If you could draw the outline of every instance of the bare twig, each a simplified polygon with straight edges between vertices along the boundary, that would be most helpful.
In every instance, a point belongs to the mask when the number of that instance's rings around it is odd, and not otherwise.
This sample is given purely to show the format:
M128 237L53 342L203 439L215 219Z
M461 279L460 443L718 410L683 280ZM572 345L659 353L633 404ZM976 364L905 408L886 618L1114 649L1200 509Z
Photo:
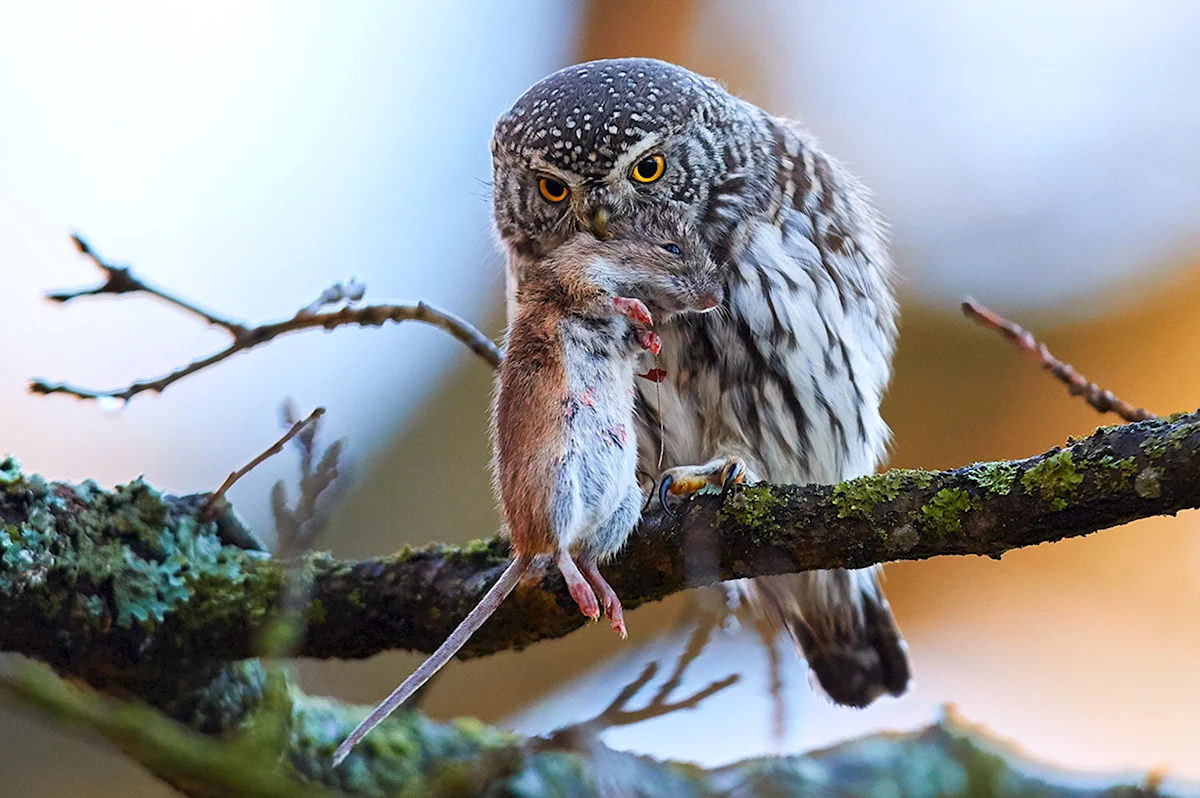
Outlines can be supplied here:
M287 432L273 444L250 461L244 466L230 473L218 489L210 495L202 509L200 514L207 516L212 510L216 504L235 483L259 465L271 457L281 452L286 444L300 433L306 427L315 423L325 412L324 407L318 407L302 420L293 422Z
M311 316L317 313L321 308L341 303L353 304L362 300L366 289L365 285L352 278L349 282L344 284L339 282L328 288L315 300L297 313L297 317Z
M676 660L675 667L668 679L662 684L644 707L634 710L628 709L629 704L657 674L659 665L656 660L648 663L639 676L625 686L609 705L592 719L562 729L561 734L568 738L578 735L582 732L592 736L612 727L631 725L678 711L695 708L704 700L737 682L741 676L734 674L713 682L689 696L677 701L671 701L670 697L679 686L688 667L700 656L721 619L716 614L697 614L698 622L686 646Z
M1089 405L1101 413L1112 412L1126 421L1133 422L1157 417L1142 408L1134 406L1118 398L1112 393L1087 380L1069 365L1055 358L1044 344L1037 341L1033 335L1017 324L1004 318L978 303L972 298L966 297L961 304L964 315L982 325L1000 333L1019 349L1036 357L1044 368L1065 385L1072 396L1082 396Z
M225 330L233 340L227 347L155 379L139 380L119 389L95 390L37 379L30 382L30 392L46 395L60 393L86 400L108 399L126 401L143 392L161 392L177 381L217 364L236 354L256 348L280 336L311 329L331 330L345 326L381 326L388 322L417 321L437 327L449 333L495 368L501 360L500 350L489 338L461 317L423 301L412 304L353 305L364 296L365 287L355 281L332 286L313 302L288 319L248 326L203 310L193 304L150 286L126 268L105 263L79 236L72 236L80 251L91 259L108 277L102 285L87 289L52 293L49 298L58 302L66 302L84 296L108 294L144 293L162 300ZM344 302L343 307L321 311L323 307Z
M342 443L339 439L325 449L323 454L317 459L317 439L319 424L305 425L294 440L300 451L299 497L294 508L290 507L286 487L282 480L276 483L271 493L271 502L276 528L276 555L285 559L299 555L308 550L323 528L325 517L322 499L338 479ZM283 404L281 415L285 425L296 425L295 412L290 400Z
M246 334L247 330L243 324L207 311L190 302L153 287L132 273L128 267L116 266L106 262L76 233L71 237L79 252L89 258L106 276L106 282L93 288L49 293L46 297L55 302L64 303L80 297L107 294L146 293L199 318L211 325L223 328L235 339Z
M769 624L761 613L753 613L751 624L767 657L768 671L768 692L772 706L770 731L772 740L777 750L783 751L786 739L787 725L787 705L783 681L783 664L778 647L779 639L778 630Z

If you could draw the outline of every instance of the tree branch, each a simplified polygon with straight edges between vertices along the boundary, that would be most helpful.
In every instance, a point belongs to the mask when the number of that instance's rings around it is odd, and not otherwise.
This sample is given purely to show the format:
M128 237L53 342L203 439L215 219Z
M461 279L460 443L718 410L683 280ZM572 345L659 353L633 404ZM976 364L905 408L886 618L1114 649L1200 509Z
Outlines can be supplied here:
M419 321L442 329L465 344L494 368L500 363L500 349L486 336L461 317L423 301L412 304L382 304L359 306L353 304L362 298L365 287L354 281L332 286L313 302L287 319L250 326L204 310L192 303L149 285L128 268L106 263L79 235L73 237L76 246L105 274L106 282L92 288L50 293L48 299L63 303L82 297L106 294L144 293L198 317L209 324L223 329L232 339L227 347L157 378L136 381L119 389L97 390L37 379L30 382L29 392L46 395L59 393L86 400L126 401L143 392L161 392L179 380L215 365L239 353L251 350L286 334L315 329L331 330L345 326L379 327L388 322ZM334 304L344 304L338 309L320 310Z
M999 556L1010 549L1069 538L1141 518L1200 507L1200 413L1098 429L1094 435L1027 460L981 464L944 472L897 470L832 486L758 485L736 489L726 498L698 496L685 506L680 520L650 516L606 574L629 608L696 585L735 578L961 554ZM11 459L0 468L0 649L23 652L62 668L93 659L110 667L178 668L181 663L228 662L256 655L257 641L281 601L286 566L253 548L254 536L227 511L208 521L200 512L204 496L164 497L140 481L107 493L88 483L75 486L24 475ZM320 552L307 557L304 578L311 587L307 632L298 656L356 658L395 648L433 650L489 587L508 561L506 544L493 537L461 548L437 545L362 561L341 561ZM465 648L466 656L478 656L566 634L586 623L556 573L521 585ZM687 560L697 550L714 553L707 560Z
M99 733L173 785L204 784L207 790L220 790L245 798L334 798L336 794L280 773L264 763L266 752L255 747L222 743L192 731L151 708L90 693L71 686L30 662L17 661L0 671L0 690L61 722Z
M1087 404L1100 413L1112 412L1126 421L1131 422L1155 418L1149 411L1132 405L1083 377L1069 364L1055 358L1044 343L1040 343L1029 331L978 303L972 298L966 297L960 305L964 315L981 325L1002 335L1019 350L1035 357L1043 368L1065 385L1072 396L1081 396Z
M62 722L96 731L161 778L190 796L364 796L589 795L685 798L717 795L746 798L775 794L861 796L892 794L900 783L909 798L968 796L1063 798L1163 798L1156 776L1147 777L1144 786L1122 785L1122 778L1088 776L1089 787L1077 786L1080 777L1029 761L1013 748L947 713L934 725L913 732L878 734L799 756L750 759L712 770L611 750L590 735L557 734L545 739L520 737L479 723L434 723L417 712L401 712L385 721L339 769L330 768L330 753L366 709L308 696L286 683L264 691L261 666L252 663L225 671L204 692L245 698L237 713L203 712L172 720L150 707L83 692L30 665L0 675L0 689ZM1094 786L1103 779L1114 783L1106 789ZM204 722L204 735L189 730ZM337 791L329 793L313 785L324 785Z
M209 514L215 505L219 502L234 484L268 459L283 451L284 446L307 427L317 421L325 412L325 408L317 407L308 416L301 420L293 422L285 433L277 441L257 455L245 465L230 473L218 488L208 498L202 509L202 514Z

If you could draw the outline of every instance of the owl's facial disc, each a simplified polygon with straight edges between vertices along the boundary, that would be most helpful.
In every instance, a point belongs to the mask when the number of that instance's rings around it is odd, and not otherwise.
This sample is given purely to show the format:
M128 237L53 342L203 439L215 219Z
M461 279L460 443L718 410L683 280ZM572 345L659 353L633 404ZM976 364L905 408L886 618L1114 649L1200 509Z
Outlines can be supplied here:
M624 59L588 63L566 68L536 83L497 121L492 147L495 170L495 216L499 233L514 251L535 259L555 249L571 234L582 230L604 239L614 224L649 209L666 207L693 212L703 204L715 147L700 144L698 138L710 137L713 109L728 103L728 95L715 83L675 65L647 59Z

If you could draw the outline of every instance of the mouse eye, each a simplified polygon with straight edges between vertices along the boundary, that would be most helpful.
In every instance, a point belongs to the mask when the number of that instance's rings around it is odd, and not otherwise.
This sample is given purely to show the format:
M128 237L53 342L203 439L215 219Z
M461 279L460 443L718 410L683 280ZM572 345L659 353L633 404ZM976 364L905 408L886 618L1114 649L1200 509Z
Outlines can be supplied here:
M563 201L569 195L569 191L568 187L558 180L548 177L543 177L539 179L538 184L541 195L549 202L556 203Z
M661 155L656 154L643 159L636 164L631 175L634 180L641 183L651 183L657 181L663 174L665 170L665 158Z
M673 243L666 243L661 245L663 249L672 254L678 256L682 256L682 251L679 246Z

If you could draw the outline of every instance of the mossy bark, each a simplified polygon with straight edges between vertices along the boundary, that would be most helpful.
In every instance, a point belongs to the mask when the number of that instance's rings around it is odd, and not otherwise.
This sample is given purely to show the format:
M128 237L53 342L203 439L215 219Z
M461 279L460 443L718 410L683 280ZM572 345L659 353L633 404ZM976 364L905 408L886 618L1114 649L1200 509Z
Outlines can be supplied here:
M1063 798L1167 796L1151 778L1143 785L1093 786L1105 779L1092 774L1083 788L1078 778L1026 760L1018 752L949 715L922 731L873 735L802 756L753 759L711 770L612 751L585 733L560 732L547 739L518 737L469 719L437 724L414 712L400 712L376 729L339 768L330 767L331 752L366 709L301 695L279 678L271 688L256 663L236 669L255 689L241 691L227 678L219 688L260 697L237 724L203 737L148 707L82 692L47 673L21 668L0 680L0 686L56 720L96 731L183 793L201 798L314 798L342 796L425 798L429 796L601 796L758 798L772 795L905 796L911 798L964 796Z
M269 761L289 778L301 777L357 795L432 794L589 794L613 781L632 777L643 795L786 793L836 784L840 795L871 794L871 779L893 779L906 762L928 754L930 786L907 794L973 794L972 779L987 778L993 795L1084 795L1097 793L1040 787L976 744L971 734L942 726L860 750L849 744L826 756L755 761L713 772L627 756L590 744L583 749L514 737L474 722L438 724L404 713L379 731L338 771L328 767L329 755L362 710L277 689L256 660L286 594L290 567L271 558L225 504L214 519L202 516L203 497L167 497L140 481L107 492L90 483L53 483L23 472L12 458L0 462L0 650L24 653L113 696L134 697L208 737L245 741L266 723L286 730L286 740ZM696 585L723 579L955 554L999 556L1009 549L1071 537L1136 519L1200 506L1200 413L1097 430L1093 436L1027 460L974 465L946 472L896 471L832 486L755 485L690 501L678 522L660 514L647 518L622 555L605 570L629 607ZM506 545L494 537L460 548L435 545L365 561L339 561L326 554L311 555L300 567L311 592L300 656L359 658L389 648L433 649L479 598L506 564ZM584 623L557 575L521 585L465 651L476 656L568 633ZM208 783L113 732L113 739L157 772L197 795L238 794ZM283 721L262 709L282 703ZM101 727L96 715L73 719Z
M678 522L660 513L647 518L621 555L604 570L629 608L693 586L723 579L961 554L998 556L1011 549L1076 536L1136 519L1200 507L1200 413L1098 429L1094 435L1024 461L977 464L945 472L897 470L832 486L753 485L736 489L727 497L695 496ZM211 521L200 517L201 497L166 497L140 481L107 492L90 483L70 486L23 474L12 460L0 464L0 646L76 671L94 659L101 670L190 666L253 657L284 591L285 566L257 548L253 536L228 509ZM313 592L299 655L356 659L397 647L429 652L439 644L500 574L508 556L505 542L493 537L459 548L436 544L363 561L341 561L317 552L302 564ZM545 578L524 583L465 648L463 656L479 656L567 634L585 623L552 568Z

